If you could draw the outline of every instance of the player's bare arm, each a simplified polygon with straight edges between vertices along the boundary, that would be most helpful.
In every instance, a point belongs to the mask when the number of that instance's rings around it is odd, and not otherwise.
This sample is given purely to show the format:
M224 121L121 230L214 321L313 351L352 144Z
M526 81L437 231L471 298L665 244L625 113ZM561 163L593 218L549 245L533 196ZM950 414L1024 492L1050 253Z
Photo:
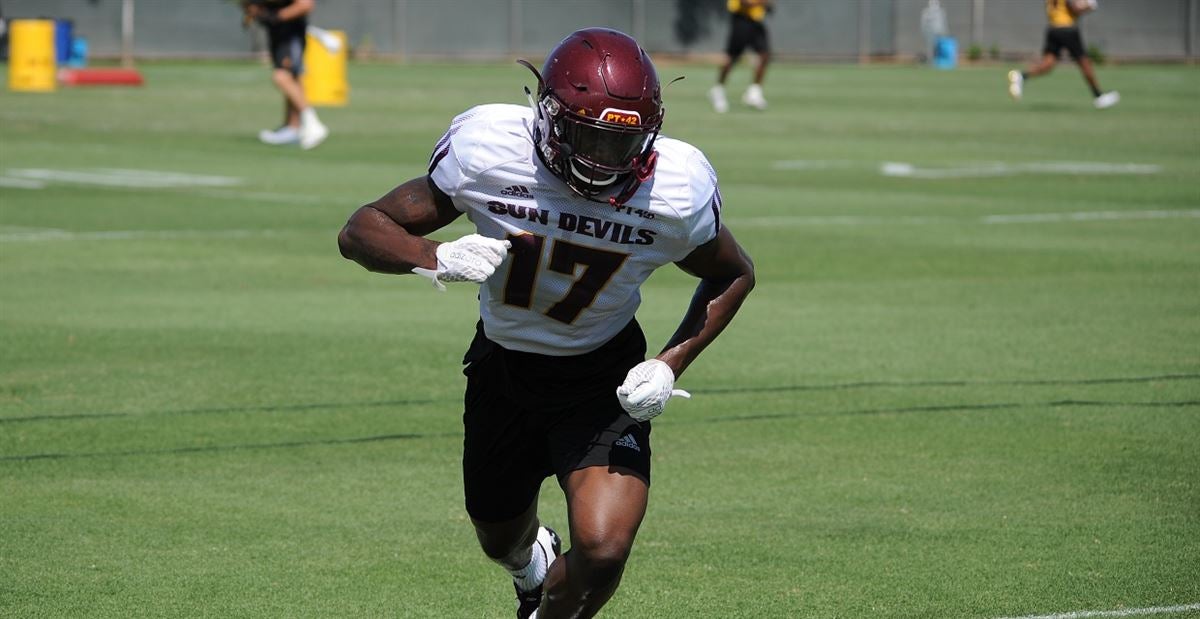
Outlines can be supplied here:
M716 238L697 248L678 264L681 269L701 279L683 319L676 331L656 358L666 363L677 377L681 374L730 322L755 285L754 267L752 261L728 229L722 226Z
M353 213L338 237L339 247L343 256L374 272L397 274L411 273L414 267L433 269L437 267L437 247L441 244L423 237L449 224L460 215L449 198L443 193L425 176L413 179L399 186L373 202L363 206Z
M1084 15L1096 9L1097 3L1093 0L1072 0L1067 4L1070 11L1074 16L1079 17Z
M243 0L241 3L246 21L263 20L269 22L281 22L294 20L310 14L315 7L315 0L297 0L291 4L276 11L273 11L262 3L251 0Z

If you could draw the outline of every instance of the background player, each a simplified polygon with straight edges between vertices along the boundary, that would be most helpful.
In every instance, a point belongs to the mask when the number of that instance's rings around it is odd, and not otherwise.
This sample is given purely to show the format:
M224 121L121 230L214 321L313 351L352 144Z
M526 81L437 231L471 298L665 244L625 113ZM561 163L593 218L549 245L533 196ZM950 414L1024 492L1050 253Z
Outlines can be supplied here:
M743 103L760 110L765 110L767 106L762 87L767 66L770 60L770 52L768 35L765 24L765 15L773 9L772 0L728 0L727 7L730 14L730 27L726 50L726 58L719 70L717 82L709 91L710 101L716 112L723 113L729 109L724 86L731 70L748 46L757 54L758 60L752 83L745 92L742 98Z
M259 138L263 143L281 145L297 143L306 150L316 147L328 137L328 129L319 119L315 110L309 105L299 78L304 72L303 62L308 17L315 7L315 0L247 0L243 2L246 19L259 22L266 30L273 67L272 82L283 95L285 106L283 123L278 129L260 131Z
M518 596L518 617L592 617L615 591L647 506L650 477L650 419L663 411L678 376L728 324L754 285L753 264L721 221L721 200L714 172L701 152L686 143L658 136L663 114L659 80L650 59L631 37L605 28L575 31L551 51L539 75L532 106L480 105L456 117L433 151L428 175L411 180L353 214L338 238L343 255L378 273L421 273L435 282L479 282L481 320L467 353L463 469L466 506L484 553L512 573ZM640 302L640 286L656 268L672 262L701 280L677 330L655 358L643 361L647 345L634 314ZM543 479L555 474L567 500L571 550L560 557L557 535L539 524L536 502ZM478 232L445 244L424 238L465 213Z
M1046 10L1049 23L1046 33L1042 59L1024 72L1011 70L1008 74L1010 96L1015 100L1020 100L1023 94L1024 82L1028 79L1049 73L1055 66L1065 48L1078 66L1092 92L1094 106L1101 110L1115 105L1121 100L1117 91L1102 92L1096 78L1092 62L1085 49L1078 25L1078 17L1095 9L1097 5L1095 0L1046 0Z

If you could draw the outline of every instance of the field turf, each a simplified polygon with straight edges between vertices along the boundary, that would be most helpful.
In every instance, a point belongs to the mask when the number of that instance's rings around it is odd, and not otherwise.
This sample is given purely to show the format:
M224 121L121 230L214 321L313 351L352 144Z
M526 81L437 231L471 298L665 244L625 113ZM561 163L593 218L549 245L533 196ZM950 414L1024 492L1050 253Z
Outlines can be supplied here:
M735 322L678 383L694 394L655 421L652 504L608 617L994 617L1188 607L1166 617L1200 613L1200 118L1200 74L1194 66L1100 67L1101 82L1123 94L1120 106L1098 113L1073 66L1030 83L1022 105L1007 100L1003 66L938 72L922 68L778 65L768 77L769 112L754 113L736 104L749 70L733 74L730 114L715 116L703 98L715 67L662 64L662 77L688 76L666 90L666 132L702 147L721 174L726 222L757 262L758 287ZM311 153L259 145L255 133L277 122L280 103L258 64L148 64L143 89L74 89L41 96L0 91L0 617L510 617L514 604L508 577L479 553L460 501L461 358L478 314L470 285L438 294L422 279L373 275L338 256L335 234L353 209L423 171L429 152L453 115L477 102L521 102L528 72L514 64L354 65L350 107L322 111L333 136ZM678 324L695 280L666 268L648 282L639 318L656 348ZM561 492L549 481L541 499L544 520L565 530ZM437 237L451 239L470 228L458 222Z

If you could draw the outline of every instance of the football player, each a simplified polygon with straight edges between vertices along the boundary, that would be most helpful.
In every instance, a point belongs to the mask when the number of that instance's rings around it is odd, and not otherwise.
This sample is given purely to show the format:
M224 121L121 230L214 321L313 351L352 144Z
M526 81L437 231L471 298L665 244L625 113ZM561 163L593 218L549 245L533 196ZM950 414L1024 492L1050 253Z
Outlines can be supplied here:
M1094 96L1093 103L1098 110L1115 106L1121 100L1118 91L1102 92L1096 79L1093 64L1085 49L1078 25L1078 18L1097 8L1097 0L1046 0L1046 11L1049 24L1046 32L1042 58L1023 72L1011 69L1008 74L1010 97L1019 101L1023 94L1024 81L1048 73L1054 68L1064 49L1077 64Z
M285 108L283 124L277 129L260 131L259 138L264 143L274 145L298 144L305 150L313 148L325 140L329 132L307 100L300 79L304 71L303 59L306 42L307 18L315 7L315 0L242 0L245 24L255 20L266 29L273 68L272 82L284 97Z
M480 105L458 115L433 150L426 176L413 179L353 213L338 238L342 254L374 272L425 275L438 287L460 281L479 285L480 322L464 359L466 377L463 470L466 507L484 553L512 573L518 599L518 617L592 617L614 593L646 510L651 476L651 419L663 412L671 396L687 396L674 382L729 323L755 284L753 264L724 223L716 174L702 153L689 144L658 135L664 117L660 83L650 58L631 37L613 30L595 28L573 32L550 52L540 72L524 61L538 81L528 107L503 104ZM678 328L656 356L645 360L646 340L634 316L640 302L639 287L656 268L672 263L700 280ZM554 475L567 499L570 550L563 554L557 534L539 523L536 500L544 478ZM465 214L477 232L444 244L425 237Z
M719 70L717 83L709 91L709 99L716 112L723 113L729 109L724 86L731 70L747 48L753 50L758 57L752 83L743 95L741 102L756 109L765 110L767 105L763 92L762 85L770 58L769 40L765 22L766 15L773 10L773 0L727 0L727 7L730 17L730 27L726 48L726 57Z

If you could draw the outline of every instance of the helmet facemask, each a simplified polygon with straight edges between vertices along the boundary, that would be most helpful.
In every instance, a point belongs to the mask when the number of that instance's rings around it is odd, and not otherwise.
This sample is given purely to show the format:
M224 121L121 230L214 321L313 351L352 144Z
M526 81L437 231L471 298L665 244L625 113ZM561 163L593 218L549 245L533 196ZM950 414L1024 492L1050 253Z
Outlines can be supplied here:
M615 109L605 110L602 116L620 121L616 122L592 118L571 112L550 90L543 90L539 101L530 98L535 116L535 139L540 145L539 154L548 167L575 191L584 197L592 199L610 189L620 181L636 177L646 180L645 168L652 159L653 147L661 125L661 117L653 124L643 125L637 112Z

